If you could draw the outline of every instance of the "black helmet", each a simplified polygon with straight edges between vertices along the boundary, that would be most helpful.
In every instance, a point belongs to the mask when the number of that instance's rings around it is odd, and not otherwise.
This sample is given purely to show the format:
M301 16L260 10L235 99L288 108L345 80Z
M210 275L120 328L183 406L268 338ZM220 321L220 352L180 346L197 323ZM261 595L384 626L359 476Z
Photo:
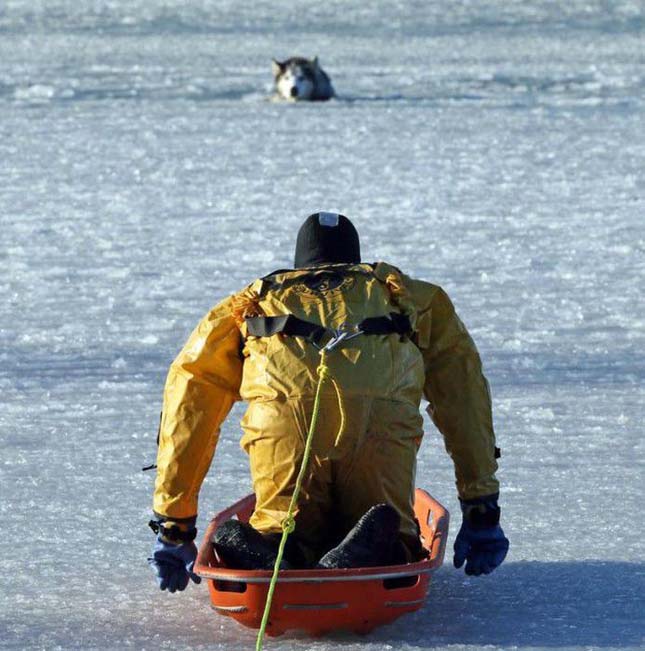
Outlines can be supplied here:
M361 259L359 237L357 231L349 219L342 214L327 212L320 212L311 215L307 218L299 230L297 237L295 256L295 269L328 263L359 263Z

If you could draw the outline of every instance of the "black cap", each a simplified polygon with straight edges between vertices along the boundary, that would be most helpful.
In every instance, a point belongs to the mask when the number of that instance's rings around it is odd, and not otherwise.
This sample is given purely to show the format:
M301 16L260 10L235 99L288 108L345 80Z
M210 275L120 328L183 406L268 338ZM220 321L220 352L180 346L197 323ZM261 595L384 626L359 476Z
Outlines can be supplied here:
M361 259L359 237L355 228L348 218L340 214L327 212L321 212L310 215L305 221L298 232L295 255L295 267L300 268L329 263L359 263Z

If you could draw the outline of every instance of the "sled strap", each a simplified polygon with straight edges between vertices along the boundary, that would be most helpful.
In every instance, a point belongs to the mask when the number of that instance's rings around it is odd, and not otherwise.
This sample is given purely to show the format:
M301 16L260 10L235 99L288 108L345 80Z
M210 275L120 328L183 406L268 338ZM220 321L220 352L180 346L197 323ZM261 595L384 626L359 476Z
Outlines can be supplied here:
M302 337L311 341L318 342L326 335L334 336L336 331L289 314L278 316L260 316L246 318L247 332L250 336L263 337L268 337L278 334L284 334L290 336ZM379 335L398 334L402 336L411 334L411 324L408 315L392 312L387 315L375 317L368 317L356 325L353 329L357 332L368 335Z

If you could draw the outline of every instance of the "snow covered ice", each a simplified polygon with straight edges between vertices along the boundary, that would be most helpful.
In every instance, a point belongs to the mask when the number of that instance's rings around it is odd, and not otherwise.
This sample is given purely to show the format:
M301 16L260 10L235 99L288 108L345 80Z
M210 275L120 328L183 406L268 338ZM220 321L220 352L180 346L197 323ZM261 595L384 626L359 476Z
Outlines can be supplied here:
M153 477L139 469L154 460L156 431L166 368L199 318L217 301L265 272L290 265L296 228L311 211L339 210L353 219L362 236L365 260L384 259L447 289L479 346L492 389L501 463L503 526L512 544L507 562L489 578L470 579L447 564L437 573L426 607L364 638L344 633L316 640L292 635L267 641L266 648L362 651L438 649L645 649L645 544L643 511L645 390L645 6L638 0L436 2L272 2L5 0L0 7L0 495L0 649L252 649L255 634L211 612L204 584L175 595L160 592L145 561L154 538L148 528ZM318 55L340 97L327 104L290 105L268 102L271 58ZM201 498L200 531L214 512L250 491L246 459L238 446L240 407L229 418ZM419 460L418 482L453 512L450 546L459 523L452 466L430 422Z

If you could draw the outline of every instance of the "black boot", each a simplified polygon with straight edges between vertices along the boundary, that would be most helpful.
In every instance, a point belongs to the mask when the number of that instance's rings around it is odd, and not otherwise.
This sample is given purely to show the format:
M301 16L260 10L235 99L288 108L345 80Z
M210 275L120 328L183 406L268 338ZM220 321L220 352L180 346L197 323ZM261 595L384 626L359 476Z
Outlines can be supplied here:
M236 569L257 570L263 569L272 570L276 561L279 541L279 536L264 536L247 523L243 523L238 520L231 519L220 525L215 532L212 538L212 542L218 555L228 568ZM280 566L282 570L291 569L291 565L283 559Z
M347 535L340 544L325 554L320 560L318 566L325 569L372 567L392 564L398 561L400 543L399 538L400 516L394 508L387 504L379 504L370 508Z

